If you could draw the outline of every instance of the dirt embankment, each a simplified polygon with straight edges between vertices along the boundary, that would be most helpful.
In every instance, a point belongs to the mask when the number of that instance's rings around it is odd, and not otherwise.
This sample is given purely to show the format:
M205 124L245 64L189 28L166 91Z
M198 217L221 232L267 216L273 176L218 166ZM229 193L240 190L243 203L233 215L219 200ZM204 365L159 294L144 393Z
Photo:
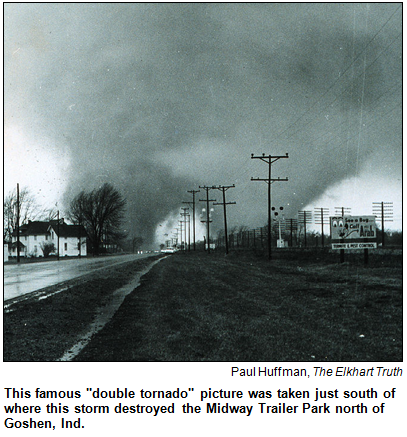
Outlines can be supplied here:
M276 257L271 262L248 253L232 253L227 257L220 253L192 253L172 255L154 266L152 270L142 278L140 287L128 295L113 318L74 359L80 361L402 361L402 268L401 257L372 259L368 266L363 266L363 258L348 258L346 263L340 265L332 255L287 253ZM134 267L126 266L96 278L90 282L31 305L27 305L5 316L5 360L51 360L59 358L73 343L92 321L95 308L128 278Z

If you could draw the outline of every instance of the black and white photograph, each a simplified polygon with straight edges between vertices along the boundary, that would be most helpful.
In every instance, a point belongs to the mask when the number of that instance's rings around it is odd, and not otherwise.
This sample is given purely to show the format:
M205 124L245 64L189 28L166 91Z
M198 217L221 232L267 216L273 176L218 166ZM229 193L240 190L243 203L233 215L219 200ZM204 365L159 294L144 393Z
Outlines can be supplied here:
M4 241L3 362L14 363L59 362L276 363L268 371L279 377L286 363L356 363L399 363L403 361L402 96L403 3L3 3L3 237ZM258 368L236 364L235 371L248 373ZM396 364L384 376L398 376Z

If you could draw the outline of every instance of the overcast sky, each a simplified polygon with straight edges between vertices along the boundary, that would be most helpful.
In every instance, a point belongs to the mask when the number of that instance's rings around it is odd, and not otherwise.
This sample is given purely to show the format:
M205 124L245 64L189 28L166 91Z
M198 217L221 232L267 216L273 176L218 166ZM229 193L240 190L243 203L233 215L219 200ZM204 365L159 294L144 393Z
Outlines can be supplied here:
M42 204L52 207L57 201L61 210L76 193L110 182L126 197L128 204L126 228L131 233L152 241L157 228L169 232L176 226L182 202L193 200L187 190L198 190L200 185L236 185L227 192L227 201L237 201L228 210L229 226L261 227L267 220L267 184L249 179L267 177L268 164L251 159L251 154L290 155L272 165L272 176L290 179L272 185L273 206L284 206L285 217L296 218L298 210L340 206L351 207L354 214L370 214L372 202L390 201L394 202L395 228L401 228L402 128L402 8L400 3L207 4L7 3L4 7L4 72L5 186L6 194L18 182L31 190ZM223 225L221 206L214 206L214 231ZM221 192L213 192L211 197L221 202ZM196 199L205 199L202 189Z

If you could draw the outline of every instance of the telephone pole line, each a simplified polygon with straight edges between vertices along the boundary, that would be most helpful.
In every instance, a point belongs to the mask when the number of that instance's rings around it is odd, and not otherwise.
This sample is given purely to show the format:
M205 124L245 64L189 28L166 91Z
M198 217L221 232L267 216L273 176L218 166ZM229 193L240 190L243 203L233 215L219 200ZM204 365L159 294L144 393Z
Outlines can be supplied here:
M180 208L184 211L180 215L184 217L184 234L185 236L184 245L185 253L187 250L187 235L186 231L187 217L189 215L188 210L189 212L189 208L183 207L184 208Z
M223 205L224 215L224 221L225 241L225 251L227 255L228 253L228 235L227 226L226 209L226 205L235 204L237 203L235 202L226 202L225 196L225 192L230 188L234 188L235 186L234 184L230 186L221 186L215 187L215 186L212 188L222 191L223 197L223 202L215 203L213 204L216 205Z
M385 234L384 223L387 222L393 222L393 202L374 202L372 203L373 209L373 214L379 219L381 219L382 243L383 248L385 244L385 238L384 240Z
M329 224L329 208L316 208L315 206L314 211L315 224L321 224L322 249L323 247L324 249L324 224Z
M190 238L190 216L191 218L189 211L187 215L188 221L188 251L189 253L191 249Z
M288 153L285 155L279 156L265 155L264 153L260 156L254 156L254 154L251 154L251 159L259 159L265 162L269 165L268 178L251 178L252 181L265 181L268 185L268 255L269 261L271 258L271 184L275 182L288 181L288 177L283 179L279 178L275 179L271 178L271 168L273 163L280 159L285 158L289 158Z
M207 227L207 240L208 250L208 254L210 254L210 239L209 241L210 235L210 219L209 212L210 214L209 207L209 202L216 202L216 199L209 199L209 190L213 189L213 187L201 186L198 187L206 191L206 199L201 199L198 201L206 202L207 208L206 207L207 217L207 221L206 219Z
M191 249L190 233L191 221L191 214L188 212L188 250L189 252ZM195 206L195 202L187 202L183 201L182 203L184 204L193 205L193 214L194 216ZM194 235L193 235L194 237L196 236ZM195 238L193 239L195 240ZM193 242L195 243L195 241ZM193 220L194 222L194 219ZM194 227L195 229L195 226ZM195 235L195 232L194 233Z
M180 234L180 227L176 227L178 228L175 228L176 232L176 247L178 250L178 237ZM181 248L181 243L180 246Z
M188 251L190 251L190 219L191 216L189 212L189 208L185 208L188 209L188 212L186 217L188 217ZM192 205L193 202L186 202L184 201L181 203L185 204Z
M312 223L312 211L307 211L298 211L298 222L302 224L304 229L304 247L307 247L307 236L306 225Z
M191 190L186 192L191 193L192 193L193 198L192 202L193 208L193 247L194 251L196 250L195 235L195 194L201 191L199 190Z
M179 227L180 233L180 250L182 250L182 236L183 238L182 231L182 222L183 224L182 220L179 221L180 229Z

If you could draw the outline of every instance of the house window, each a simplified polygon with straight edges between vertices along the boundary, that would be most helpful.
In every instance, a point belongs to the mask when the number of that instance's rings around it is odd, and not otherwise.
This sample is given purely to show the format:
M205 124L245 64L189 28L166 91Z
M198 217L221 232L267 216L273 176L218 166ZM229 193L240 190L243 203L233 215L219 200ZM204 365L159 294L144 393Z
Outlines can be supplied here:
M54 239L54 233L55 232L51 231L51 238Z
M34 239L36 242L37 238L37 235L34 235Z
M48 240L48 235L45 235L45 240Z
M27 236L24 237L25 241L27 241Z
M68 247L67 243L64 243L64 250L67 251L68 249L68 248L67 245Z

